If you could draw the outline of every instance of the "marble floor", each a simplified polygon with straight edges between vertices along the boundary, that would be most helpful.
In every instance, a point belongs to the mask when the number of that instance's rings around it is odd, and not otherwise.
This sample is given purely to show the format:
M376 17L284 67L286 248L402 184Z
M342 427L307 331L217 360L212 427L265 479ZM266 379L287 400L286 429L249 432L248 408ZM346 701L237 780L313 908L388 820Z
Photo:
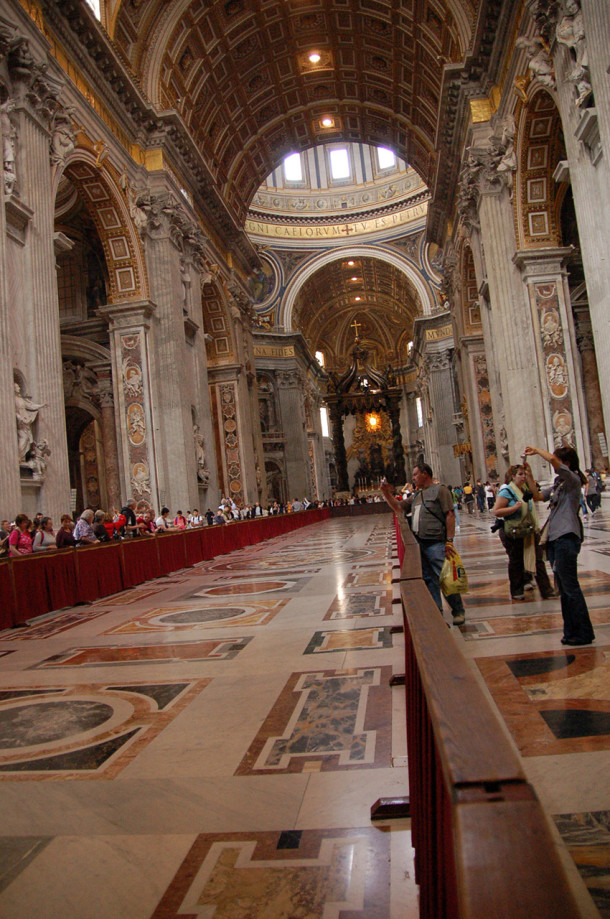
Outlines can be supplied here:
M409 820L370 821L370 809L378 798L408 794L404 687L390 687L391 674L403 671L403 637L390 629L402 620L391 591L392 517L381 515L319 523L95 603L32 619L27 627L0 633L0 919L195 919L416 919L418 911ZM610 917L610 512L602 509L588 525L579 567L598 639L590 647L563 649L559 599L542 601L535 590L521 603L510 603L504 551L486 516L464 519L456 540L470 577L466 624L450 631L500 715L522 756L525 770L556 827L557 841L588 918Z

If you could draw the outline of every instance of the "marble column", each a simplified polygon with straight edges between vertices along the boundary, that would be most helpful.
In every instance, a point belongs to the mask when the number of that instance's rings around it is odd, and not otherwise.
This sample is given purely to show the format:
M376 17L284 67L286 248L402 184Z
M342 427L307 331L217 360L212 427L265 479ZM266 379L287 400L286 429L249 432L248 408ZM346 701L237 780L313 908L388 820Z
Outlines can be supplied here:
M23 321L26 332L25 345L20 356L24 366L19 367L27 381L28 393L36 403L44 404L37 419L37 441L46 441L49 453L44 480L37 500L38 508L56 520L69 508L70 487L61 352L58 297L54 245L54 199L49 150L50 136L48 116L50 91L47 79L31 83L31 77L26 82L16 84L14 117L18 139L18 167L20 202L31 210L31 217L24 240L23 263Z
M0 268L0 347L0 427L3 433L0 439L0 515L12 520L21 509L21 496L19 474L19 463L15 415L15 407L11 345L9 333L9 297L7 285L7 273L5 269L7 257L6 216L6 198L4 178L0 170ZM0 124L0 149L3 149L3 137Z
M119 470L119 461L115 421L115 408L111 370L109 366L92 365L92 369L96 372L98 380L98 387L101 409L101 426L102 434L107 502L109 513L122 507Z
M150 217L145 238L145 250L151 300L155 303L155 319L154 336L157 344L150 367L152 392L154 392L157 475L160 502L167 505L173 513L179 508L185 510L199 504L196 457L194 448L190 385L190 362L185 337L185 264L183 258L184 236L184 217L181 207L173 195L162 190L155 193L150 206Z
M594 344L589 313L587 309L577 309L576 314L576 340L581 360L584 398L586 405L591 452L591 464L599 471L608 467L608 452L606 432L604 426L602 406L602 399Z
M299 372L295 370L278 371L276 375L277 390L282 427L285 439L285 458L288 494L289 499L308 495L311 490L309 463L310 465L304 406L304 399Z
M394 398L386 397L387 410L391 421L393 448L393 458L395 469L395 479L397 483L402 483L406 482L406 477L405 460L400 423L400 395Z
M610 89L608 76L610 36L610 19L606 0L581 0L584 26L584 44L578 52L585 51L586 69L593 93L583 104L578 105L574 80L569 78L575 71L575 53L558 41L552 46L557 88L557 103L561 116L588 298L593 336L600 379L610 379L610 269L610 223L607 216L610 211ZM601 394L605 428L610 427L610 389L602 387Z
M121 503L133 497L137 502L150 503L157 511L164 500L160 497L157 483L153 407L150 373L151 351L150 343L151 323L155 308L151 301L136 301L119 304L107 304L99 308L99 314L108 320L112 358L112 376L116 423L120 436L118 448L121 488Z
M577 357L576 341L564 261L571 255L571 249L557 248L519 251L514 257L514 261L521 271L527 290L531 312L531 320L536 342L536 364L541 390L544 394L545 429L549 450L564 445L575 445L584 463L589 461L589 445L583 436L585 417L581 375Z
M470 228L470 241L479 297L484 353L473 343L467 348L468 369L466 374L468 381L468 400L471 407L471 437L476 476L487 480L495 467L498 476L502 481L507 467L506 433L502 393L497 352L498 346L492 332L487 272L479 224ZM495 444L495 461L489 459L488 448ZM486 376L487 387L480 386L482 375ZM472 417L477 406L478 422Z
M479 212L488 276L490 311L490 334L497 346L496 358L503 404L510 460L514 462L526 444L552 445L546 414L541 382L537 367L537 355L528 290L524 285L520 271L513 261L516 248L513 208L508 189L500 183L484 182L482 185Z
M329 413L331 424L331 435L333 443L337 477L337 491L341 492L345 491L349 491L349 481L347 467L347 460L343 430L343 413L340 404L335 402L329 405Z
M457 484L461 475L459 460L455 457L453 448L456 438L455 429L453 424L455 409L455 386L450 351L446 349L442 351L429 353L426 358L429 376L428 392L432 411L432 424L434 431L434 444L436 455L432 452L433 461L431 463L435 474L442 481L449 484Z

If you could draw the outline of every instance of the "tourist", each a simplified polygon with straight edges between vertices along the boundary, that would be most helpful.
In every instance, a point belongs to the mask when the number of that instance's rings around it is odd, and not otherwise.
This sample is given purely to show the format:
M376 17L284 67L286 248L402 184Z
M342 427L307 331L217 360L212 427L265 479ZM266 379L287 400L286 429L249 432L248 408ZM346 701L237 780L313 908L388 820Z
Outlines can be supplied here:
M180 530L184 530L188 527L188 522L187 517L183 514L182 510L178 510L176 515L173 521L173 525L176 529Z
M411 528L419 545L422 568L422 576L434 601L441 612L443 611L440 583L440 576L444 561L455 555L453 543L455 528L455 515L453 507L453 497L448 487L434 482L433 471L429 465L422 462L414 466L412 479L415 490L414 495L401 502L394 496L392 486L384 479L380 485L381 491L386 501L396 514L406 514L411 511ZM462 625L465 620L465 612L461 594L457 593L446 597L452 612L454 625Z
M99 509L95 512L92 527L94 533L99 542L106 542L110 541L111 537L106 528L105 523L106 514L104 510ZM114 530L114 521L113 523L113 532Z
M139 535L139 529L137 523L136 512L136 501L131 498L121 509L120 513L124 519L124 522L119 519L120 526L116 527L121 530L121 535L124 537L134 537Z
M12 528L10 522L7 520L3 520L0 529L0 558L7 557L9 554L8 540Z
M33 550L32 545L32 539L29 532L29 526L31 522L26 514L18 514L15 519L15 528L10 532L8 541L10 557L18 557L31 554Z
M56 537L54 532L52 519L47 516L43 516L40 527L36 533L33 542L33 552L44 551L50 549L56 549Z
M85 509L76 524L73 535L78 546L83 546L92 544L96 544L99 542L93 530L92 523L94 519L94 511L91 509Z
M588 480L585 488L586 502L593 516L601 505L601 494L603 490L603 485L600 476L593 467L587 471Z
M505 478L505 484L501 486L492 511L502 524L498 531L500 539L508 556L508 573L511 597L513 601L521 601L525 600L526 572L535 572L536 581L543 599L548 599L556 596L549 579L540 542L540 530L534 500L539 501L543 498L533 478L531 467L527 463L509 466ZM531 533L527 535L520 535L510 532L510 526L505 522L518 520L522 522L531 523Z
M524 456L538 455L545 461L551 464L557 475L552 486L541 489L542 499L550 502L550 515L545 525L547 556L552 567L559 590L564 628L562 644L573 646L585 645L594 641L595 637L586 602L578 580L577 561L584 536L579 510L582 485L587 480L579 468L579 459L576 450L570 447L558 447L553 454L541 448L526 446Z
M208 526L212 526L214 523L214 516L215 516L213 512L209 507L205 513L205 517Z
M56 547L59 549L75 547L76 545L76 541L73 534L74 523L70 515L66 514L61 516L60 521L61 526L56 535Z
M198 509L195 508L189 518L189 528L195 528L203 526L203 517L199 513Z

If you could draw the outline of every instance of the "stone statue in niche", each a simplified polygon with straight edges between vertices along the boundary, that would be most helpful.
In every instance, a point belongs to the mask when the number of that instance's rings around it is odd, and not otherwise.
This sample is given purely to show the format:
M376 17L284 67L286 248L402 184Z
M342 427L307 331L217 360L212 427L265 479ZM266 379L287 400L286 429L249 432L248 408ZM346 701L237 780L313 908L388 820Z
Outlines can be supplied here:
M180 259L180 270L182 293L182 306L184 315L189 315L190 305L191 283L190 273L187 264L184 259Z
M9 117L14 108L14 103L12 99L8 99L0 105L0 126L2 134L3 158L4 188L4 192L7 197L14 193L16 185L15 150L16 139L17 133Z
M15 382L14 386L15 398L15 410L17 429L19 458L20 462L25 461L27 455L33 443L33 425L37 418L39 412L47 404L37 404L33 402L29 396L22 396L19 384Z
M516 42L516 47L521 48L525 50L529 58L528 66L530 70L542 85L550 89L554 90L556 86L552 62L548 47L542 39L538 38L529 39L525 37L519 37Z
M32 471L32 476L34 481L41 481L45 478L47 466L47 461L46 457L50 456L51 452L48 443L46 439L36 443L33 443L29 451L28 459L26 464Z
M72 123L72 114L75 110L73 106L65 109L61 108L56 112L53 121L51 144L51 161L52 165L62 165L75 148L76 135Z
M206 463L205 442L198 425L194 423L193 428L193 434L197 466L197 477L199 482L203 485L208 485L210 477L210 473L207 469Z
M569 49L574 66L566 75L566 80L573 83L577 92L576 105L580 106L584 104L591 94L592 90L589 79L588 56L583 19L583 15L577 0L566 0L564 15L557 26L556 31L556 41Z

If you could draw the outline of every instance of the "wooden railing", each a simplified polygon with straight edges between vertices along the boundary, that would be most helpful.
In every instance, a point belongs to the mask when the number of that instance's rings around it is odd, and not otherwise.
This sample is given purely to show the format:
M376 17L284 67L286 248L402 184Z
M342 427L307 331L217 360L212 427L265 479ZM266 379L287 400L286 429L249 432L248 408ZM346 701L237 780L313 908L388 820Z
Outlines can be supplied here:
M528 785L518 753L507 736L503 725L462 654L422 580L419 547L405 522L396 526L400 563L400 582L405 638L405 672L410 805L417 882L420 886L420 916L424 919L570 919L584 916L559 857L548 819L532 787Z

